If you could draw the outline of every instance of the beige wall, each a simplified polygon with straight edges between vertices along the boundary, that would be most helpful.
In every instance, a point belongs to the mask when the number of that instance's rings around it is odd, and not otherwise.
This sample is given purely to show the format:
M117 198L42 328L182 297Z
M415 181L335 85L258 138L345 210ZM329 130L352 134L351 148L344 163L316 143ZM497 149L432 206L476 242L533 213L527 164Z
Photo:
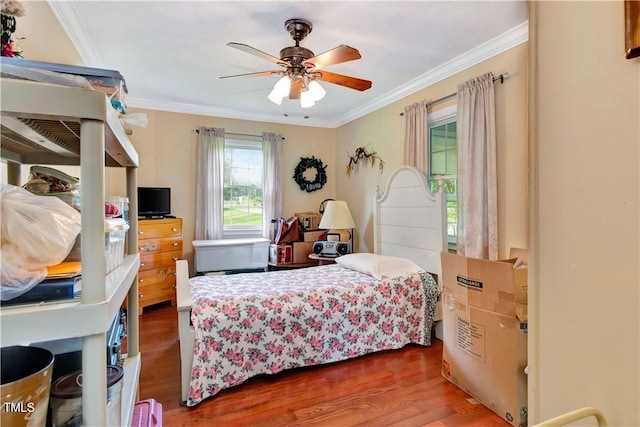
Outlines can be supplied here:
M263 131L281 133L286 138L283 142L283 215L287 217L292 216L294 212L317 211L320 204L325 198L333 198L335 193L335 160L334 151L335 131L331 129L238 120L150 110L130 109L130 111L146 113L149 123L147 128L131 127L134 132L130 138L140 157L138 176L138 186L166 186L172 188L172 214L183 219L184 252L186 259L193 260L192 242L195 230L196 146L197 135L193 130L200 126L220 127L229 132L251 134L259 134ZM320 158L327 167L328 180L326 185L320 190L309 193L300 189L292 178L294 170L301 157L312 157ZM124 171L116 171L123 177L114 192L124 192Z
M373 233L372 216L373 194L375 186L380 186L381 192L391 172L402 164L402 148L404 132L404 118L399 115L406 106L419 101L437 99L456 92L458 84L484 73L493 72L495 76L506 71L510 77L502 84L495 84L498 181L499 251L501 257L507 257L510 246L528 248L527 229L527 196L527 150L528 144L527 111L527 78L528 44L524 43L506 52L413 94L337 129L335 156L339 166L336 178L336 197L346 200L357 224L356 239L356 250L373 252ZM385 162L383 174L377 168L361 167L348 178L344 170L348 160L347 152L351 154L359 146L365 146L376 151ZM441 104L431 108L438 109L448 104Z
M84 62L56 18L46 1L38 0L21 2L25 8L25 15L17 18L15 38L24 38L20 41L24 59L84 66Z
M531 4L532 82L532 195L531 260L529 298L529 399L530 421L537 422L583 406L599 407L611 426L640 426L640 420L640 146L640 59L626 60L624 56L624 22L623 1L610 2L535 2Z

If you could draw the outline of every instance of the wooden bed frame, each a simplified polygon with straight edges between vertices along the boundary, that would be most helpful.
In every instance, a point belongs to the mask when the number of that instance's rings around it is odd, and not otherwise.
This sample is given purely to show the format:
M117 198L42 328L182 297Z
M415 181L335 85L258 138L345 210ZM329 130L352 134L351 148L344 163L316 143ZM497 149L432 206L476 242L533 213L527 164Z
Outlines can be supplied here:
M375 188L373 213L374 227L374 253L406 258L412 261L433 275L442 291L441 252L447 249L446 206L446 198L441 185L437 194L431 193L426 175L414 167L402 166L392 173L382 194L379 194L379 188ZM195 333L190 321L189 270L187 260L180 260L176 262L178 326L181 358L181 404L187 401L193 358L193 345ZM436 311L435 333L442 340L442 327L440 322L442 315L440 299Z

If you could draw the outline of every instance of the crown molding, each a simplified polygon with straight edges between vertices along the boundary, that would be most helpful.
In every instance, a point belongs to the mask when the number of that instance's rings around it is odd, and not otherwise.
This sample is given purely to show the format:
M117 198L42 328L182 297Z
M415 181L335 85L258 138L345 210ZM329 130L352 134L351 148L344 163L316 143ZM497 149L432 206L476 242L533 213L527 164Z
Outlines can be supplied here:
M528 40L528 20L513 28L440 66L433 69L424 74L360 107L345 114L333 122L334 127L338 127L357 119L427 87L508 50Z
M84 62L87 66L98 68L105 68L104 63L91 39L86 34L86 30L78 15L73 2L65 1L48 0L49 6L78 52Z
M200 105L159 101L160 100L127 97L127 105L131 107L172 112L283 124L329 128L336 128L366 115L451 76L512 48L528 40L528 20L521 24L469 51L384 94L376 99L348 112L334 120L305 119L304 117L254 114L230 109L209 107ZM72 2L48 0L50 7L87 66L104 68L104 64L92 41L88 36Z
M248 113L230 109L210 107L199 105L182 103L168 102L161 101L143 98L127 97L127 107L180 113L205 116L274 123L315 127L330 128L336 127L331 122L291 115L285 116L268 115Z

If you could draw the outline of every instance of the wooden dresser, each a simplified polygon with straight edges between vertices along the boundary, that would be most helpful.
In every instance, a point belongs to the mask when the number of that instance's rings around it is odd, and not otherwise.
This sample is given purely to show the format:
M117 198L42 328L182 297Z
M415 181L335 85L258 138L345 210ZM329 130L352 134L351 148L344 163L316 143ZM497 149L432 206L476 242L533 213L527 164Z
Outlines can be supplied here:
M140 255L140 266L138 276L139 314L142 314L143 308L160 302L171 301L172 306L176 304L176 278L175 273L177 260L182 259L182 218L166 218L162 219L140 220L138 224L138 243Z

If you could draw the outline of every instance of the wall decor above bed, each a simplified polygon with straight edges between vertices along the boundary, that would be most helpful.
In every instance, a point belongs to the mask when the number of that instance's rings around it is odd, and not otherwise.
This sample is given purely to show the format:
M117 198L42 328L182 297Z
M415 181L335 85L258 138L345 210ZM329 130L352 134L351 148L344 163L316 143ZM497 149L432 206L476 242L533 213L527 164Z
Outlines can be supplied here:
M327 180L326 167L321 160L313 157L302 157L295 169L293 178L301 190L308 192L319 190L326 184ZM305 173L311 169L315 169L315 177L313 181L306 178Z

